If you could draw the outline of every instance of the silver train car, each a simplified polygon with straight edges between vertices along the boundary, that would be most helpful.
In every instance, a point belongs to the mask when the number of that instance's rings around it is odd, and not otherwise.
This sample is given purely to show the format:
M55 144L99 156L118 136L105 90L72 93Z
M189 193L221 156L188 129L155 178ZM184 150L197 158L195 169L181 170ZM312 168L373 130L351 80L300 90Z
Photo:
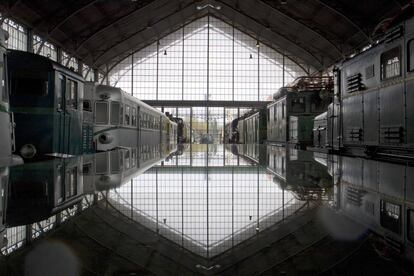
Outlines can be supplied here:
M126 93L119 88L88 82L85 85L85 95L89 95L90 98L85 98L84 101L89 101L91 106L94 118L94 146L97 151L105 151L120 147L125 147L132 148L142 144L150 145L176 143L177 139L177 124L169 120L168 117L161 112Z
M392 24L393 28L368 49L359 54L347 59L337 66L334 71L334 100L327 110L328 141L326 148L350 155L365 156L379 156L414 157L414 95L413 91L414 87L414 16L404 21Z
M408 258L412 261L414 260L414 185L414 169L413 165L388 163L375 160L351 157L339 157L339 182L335 188L334 207L341 213L363 226L368 231L373 232L381 237L383 243L394 252Z

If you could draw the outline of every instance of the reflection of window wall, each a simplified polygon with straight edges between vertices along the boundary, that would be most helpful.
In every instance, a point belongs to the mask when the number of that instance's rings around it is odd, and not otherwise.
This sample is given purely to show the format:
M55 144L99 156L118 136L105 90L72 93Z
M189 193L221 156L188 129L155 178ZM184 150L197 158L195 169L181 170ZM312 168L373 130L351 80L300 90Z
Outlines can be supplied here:
M193 22L133 54L122 61L110 71L109 76L110 83L120 87L141 99L154 100L226 100L247 101L268 100L274 92L297 77L306 74L304 69L289 58L230 25L214 17L204 17Z

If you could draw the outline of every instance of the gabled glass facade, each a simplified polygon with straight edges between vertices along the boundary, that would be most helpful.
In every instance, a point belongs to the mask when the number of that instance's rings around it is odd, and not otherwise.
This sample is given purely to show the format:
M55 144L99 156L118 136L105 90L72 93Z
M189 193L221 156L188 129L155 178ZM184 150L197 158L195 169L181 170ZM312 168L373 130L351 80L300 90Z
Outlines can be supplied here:
M277 51L215 17L207 16L189 24L141 50L131 55L115 66L108 74L110 84L121 88L139 98L145 100L204 100L227 101L261 101L270 100L273 93L296 78L307 74L304 68Z

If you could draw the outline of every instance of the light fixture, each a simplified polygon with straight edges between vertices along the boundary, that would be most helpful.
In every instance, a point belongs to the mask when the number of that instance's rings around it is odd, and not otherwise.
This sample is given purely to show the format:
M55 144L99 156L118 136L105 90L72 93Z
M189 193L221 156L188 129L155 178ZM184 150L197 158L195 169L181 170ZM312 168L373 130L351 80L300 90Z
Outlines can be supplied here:
M260 46L260 44L258 40L256 43L256 47L259 48Z
M221 6L219 5L216 6L211 4L207 4L203 5L197 5L196 8L198 10L202 10L206 8L212 8L218 10L222 9L221 8Z
M287 0L280 0L280 3L283 5L287 4Z
M252 59L253 58L252 55L251 53L249 59Z
M165 49L164 54L165 55L167 55L167 51Z

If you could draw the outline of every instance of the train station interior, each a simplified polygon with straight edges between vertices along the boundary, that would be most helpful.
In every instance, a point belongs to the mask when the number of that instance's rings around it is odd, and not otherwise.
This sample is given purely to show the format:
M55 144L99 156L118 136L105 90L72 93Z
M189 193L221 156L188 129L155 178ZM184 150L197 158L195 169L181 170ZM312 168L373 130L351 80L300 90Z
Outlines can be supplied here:
M414 275L414 0L0 0L0 275L112 275L117 276L160 275Z

